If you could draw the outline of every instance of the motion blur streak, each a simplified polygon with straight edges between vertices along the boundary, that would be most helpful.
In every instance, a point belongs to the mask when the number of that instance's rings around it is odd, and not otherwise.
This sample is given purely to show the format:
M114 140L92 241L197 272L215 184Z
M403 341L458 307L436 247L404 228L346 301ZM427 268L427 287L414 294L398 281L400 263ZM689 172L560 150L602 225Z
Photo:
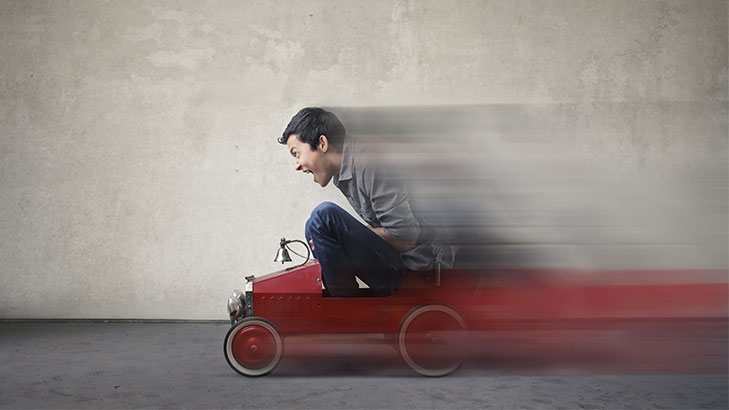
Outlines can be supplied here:
M474 255L479 266L514 266L605 269L727 269L729 240L729 152L725 111L677 102L630 104L608 103L577 104L485 105L430 107L332 108L347 128L347 133L371 144L372 160L409 182L411 200L432 222L447 228L453 241L461 245L461 256ZM716 121L697 121L695 113L700 108L703 120L716 117Z
M727 374L727 320L702 320L666 321L582 322L582 328L566 329L506 329L470 332L468 341L464 342L462 354L464 361L462 371L484 371L504 373L555 374ZM388 339L395 335L336 335L306 335L289 337L286 341L286 355L277 374L326 374L334 370L353 372L411 374Z
M602 271L502 269L444 271L444 284L437 298L423 302L452 306L465 320L468 331L428 331L427 335L413 334L408 337L426 339L421 348L437 355L457 353L467 368L511 371L598 373L727 373L727 311L729 296L725 271ZM339 369L347 362L351 368L369 371L378 368L402 367L397 351L402 351L401 327L383 336L375 334L352 334L352 324L338 324L335 314L325 320L333 333L290 337L286 343L289 370L314 357ZM392 304L389 314L380 314L373 307L369 313L377 317L399 317L402 309L392 301L380 301ZM417 292L405 292L399 299L403 304L419 304ZM442 352L427 341L436 336L450 351ZM411 272L406 285L424 280ZM343 298L332 298L327 302L344 305L349 303Z

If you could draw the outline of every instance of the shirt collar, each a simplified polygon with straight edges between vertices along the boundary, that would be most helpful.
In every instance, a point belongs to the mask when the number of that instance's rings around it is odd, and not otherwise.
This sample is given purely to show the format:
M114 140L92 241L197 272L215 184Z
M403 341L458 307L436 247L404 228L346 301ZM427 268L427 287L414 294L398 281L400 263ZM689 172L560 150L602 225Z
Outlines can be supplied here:
M339 186L340 181L344 181L352 179L352 169L353 165L352 163L353 159L352 154L352 145L354 142L352 136L346 136L344 139L342 149L342 160L339 174L334 176L333 183L334 181L335 186Z

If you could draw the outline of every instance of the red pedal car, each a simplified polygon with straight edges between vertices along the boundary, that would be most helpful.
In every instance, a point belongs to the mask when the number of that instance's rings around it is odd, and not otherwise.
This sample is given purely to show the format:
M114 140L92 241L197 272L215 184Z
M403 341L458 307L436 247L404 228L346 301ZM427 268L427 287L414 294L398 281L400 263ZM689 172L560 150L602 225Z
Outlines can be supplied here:
M224 356L234 371L246 376L262 376L275 369L283 355L286 337L295 335L384 333L394 345L407 365L416 372L428 376L442 376L453 372L460 366L467 349L462 347L475 334L487 334L508 329L583 329L587 327L608 329L685 323L687 319L700 319L705 326L726 328L728 299L726 270L596 271L519 269L449 270L410 273L405 278L399 290L390 297L375 297L369 289L360 289L360 297L329 297L322 287L320 266L316 260L260 277L247 277L245 292L235 291L227 303L232 326L224 339ZM477 344L479 349L489 349L488 344Z

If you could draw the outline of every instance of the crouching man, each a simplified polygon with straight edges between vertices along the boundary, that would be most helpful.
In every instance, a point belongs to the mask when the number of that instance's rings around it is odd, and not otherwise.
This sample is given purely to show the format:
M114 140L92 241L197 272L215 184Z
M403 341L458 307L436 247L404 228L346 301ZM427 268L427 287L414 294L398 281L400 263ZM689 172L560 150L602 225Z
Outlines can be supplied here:
M455 250L444 242L436 229L421 217L412 206L405 179L386 171L365 143L347 135L344 126L334 114L320 108L304 108L293 117L278 141L288 147L290 153L295 159L295 170L313 175L313 181L325 188L331 180L344 195L357 213L370 226L365 226L336 204L325 202L315 208L306 224L305 235L314 256L320 263L324 285L332 297L356 296L358 289L356 276L369 286L377 296L387 296L396 292L406 271L432 270L439 262L443 268L452 266Z

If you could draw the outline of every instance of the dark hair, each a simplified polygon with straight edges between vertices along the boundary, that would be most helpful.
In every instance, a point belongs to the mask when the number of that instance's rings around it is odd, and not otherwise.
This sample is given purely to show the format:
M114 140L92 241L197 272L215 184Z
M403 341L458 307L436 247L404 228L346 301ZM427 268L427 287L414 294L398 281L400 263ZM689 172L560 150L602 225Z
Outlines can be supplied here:
M300 110L291 120L282 135L277 141L285 146L289 138L292 134L296 134L299 140L309 144L315 151L319 141L319 135L325 135L329 142L337 152L341 152L346 132L344 127L335 114L318 107L308 107Z

